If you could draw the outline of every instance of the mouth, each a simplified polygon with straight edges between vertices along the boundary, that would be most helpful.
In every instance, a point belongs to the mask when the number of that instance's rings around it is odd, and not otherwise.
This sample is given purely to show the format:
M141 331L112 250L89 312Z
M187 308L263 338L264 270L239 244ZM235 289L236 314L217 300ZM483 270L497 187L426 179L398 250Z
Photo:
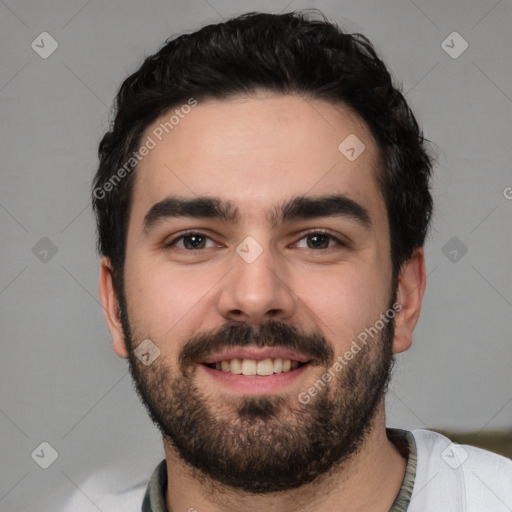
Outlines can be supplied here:
M309 363L290 359L274 358L276 359L268 358L258 360L246 358L243 359L238 358L224 359L220 361L212 363L204 363L208 367L219 371L238 375L253 376L269 376L274 374L287 373L293 371L302 366Z
M241 347L224 351L208 357L204 360L200 361L198 367L205 369L201 373L218 385L232 392L246 394L256 394L273 393L284 390L293 383L299 382L301 377L312 365L312 361L301 354L275 347Z

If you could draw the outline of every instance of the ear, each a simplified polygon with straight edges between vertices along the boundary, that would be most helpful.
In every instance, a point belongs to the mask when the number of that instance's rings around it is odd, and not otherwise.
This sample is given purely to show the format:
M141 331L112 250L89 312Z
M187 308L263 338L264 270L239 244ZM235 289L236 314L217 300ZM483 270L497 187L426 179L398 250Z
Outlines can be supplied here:
M120 318L120 313L119 304L115 292L111 265L109 258L103 257L100 263L99 293L105 314L107 325L113 341L113 350L120 358L128 358L128 352L125 343L124 335Z
M416 248L413 253L410 259L405 262L400 271L397 294L397 302L401 305L401 309L397 314L395 318L395 335L393 343L393 353L400 353L409 349L412 344L412 334L418 320L426 284L425 258L423 248Z

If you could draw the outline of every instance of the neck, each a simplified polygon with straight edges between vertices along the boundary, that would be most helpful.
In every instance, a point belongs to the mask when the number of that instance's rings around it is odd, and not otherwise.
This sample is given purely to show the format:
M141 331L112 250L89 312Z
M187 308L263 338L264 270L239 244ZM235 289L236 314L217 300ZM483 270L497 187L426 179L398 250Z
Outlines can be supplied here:
M240 492L210 480L206 484L204 478L198 479L193 470L181 460L172 446L164 441L168 479L166 502L168 512L187 510L205 512L218 512L228 510L243 510L249 512L264 510L268 512L317 512L337 509L342 502L344 512L382 512L390 509L399 491L405 473L406 461L386 436L384 404L382 403L378 413L374 418L371 431L358 453L338 470L333 471L309 484L293 490L261 495Z

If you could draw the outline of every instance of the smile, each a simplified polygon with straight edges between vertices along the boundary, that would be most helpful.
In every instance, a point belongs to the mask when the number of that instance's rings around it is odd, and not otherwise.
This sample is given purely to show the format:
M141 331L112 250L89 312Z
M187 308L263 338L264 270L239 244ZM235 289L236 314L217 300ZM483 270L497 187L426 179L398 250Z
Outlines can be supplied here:
M212 379L214 383L231 392L246 395L255 395L273 393L283 391L292 385L298 386L308 368L312 368L312 360L302 353L280 347L261 347L247 346L245 347L233 347L222 350L197 361L200 375L207 379ZM212 384L211 380L207 386Z
M296 360L277 358L266 358L261 360L244 358L245 359L234 358L232 359L226 359L213 363L205 364L210 368L229 373L248 376L269 376L275 374L290 372L298 368L305 363L300 362Z

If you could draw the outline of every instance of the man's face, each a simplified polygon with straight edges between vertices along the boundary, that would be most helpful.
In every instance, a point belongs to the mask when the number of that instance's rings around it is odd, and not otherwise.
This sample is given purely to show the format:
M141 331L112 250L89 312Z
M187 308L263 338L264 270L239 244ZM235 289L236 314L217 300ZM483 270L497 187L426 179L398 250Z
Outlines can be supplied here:
M205 474L232 486L259 493L299 486L352 456L364 441L382 397L391 361L392 321L349 359L343 357L360 334L377 323L393 302L388 219L384 200L376 182L378 158L375 142L365 124L349 111L326 102L293 96L261 95L253 98L201 102L159 142L151 132L171 115L164 115L145 131L158 142L141 163L136 177L127 241L126 263L124 272L125 296L120 298L124 316L123 326L131 370L138 392L155 422L181 458ZM161 351L148 367L135 357L134 350L146 338ZM347 158L353 152L337 148L351 134L367 147L355 160ZM165 200L213 199L216 203L200 202L174 216L177 204ZM305 400L298 400L331 368L332 379ZM331 197L328 202L310 205L308 201ZM341 357L342 369L332 370Z

